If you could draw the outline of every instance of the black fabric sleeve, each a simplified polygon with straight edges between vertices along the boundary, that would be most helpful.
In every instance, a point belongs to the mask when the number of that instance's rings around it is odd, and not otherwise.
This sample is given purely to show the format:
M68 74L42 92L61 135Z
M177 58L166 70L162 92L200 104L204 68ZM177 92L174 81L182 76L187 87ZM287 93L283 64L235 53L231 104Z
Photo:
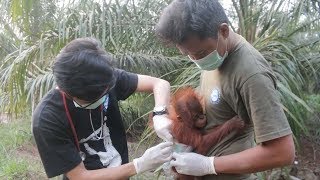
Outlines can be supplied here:
M63 118L61 117L55 116L49 111L43 111L38 115L34 115L33 120L34 122L38 122L33 124L33 133L42 162L46 173L49 178L63 174L67 173L81 163L82 161L78 151L74 143L72 134L68 129L65 124L61 124L58 118Z
M124 100L129 97L132 93L134 93L137 88L138 82L138 75L136 74L124 71L125 70L116 69L115 71L116 79L115 92L118 100Z

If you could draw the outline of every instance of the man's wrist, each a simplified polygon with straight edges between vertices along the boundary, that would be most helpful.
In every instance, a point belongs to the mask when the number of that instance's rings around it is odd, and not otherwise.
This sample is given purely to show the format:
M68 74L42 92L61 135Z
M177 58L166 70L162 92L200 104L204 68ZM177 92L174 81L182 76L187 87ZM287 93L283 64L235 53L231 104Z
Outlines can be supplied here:
M129 176L132 176L138 174L135 166L133 162L130 162L126 165L128 165Z
M163 115L167 114L167 110L166 106L155 106L153 110L153 116L159 115Z
M214 164L215 160L215 157L213 156L208 158L210 159L209 160L211 165L209 170L210 174L214 174L217 175L217 173L215 169L215 162Z

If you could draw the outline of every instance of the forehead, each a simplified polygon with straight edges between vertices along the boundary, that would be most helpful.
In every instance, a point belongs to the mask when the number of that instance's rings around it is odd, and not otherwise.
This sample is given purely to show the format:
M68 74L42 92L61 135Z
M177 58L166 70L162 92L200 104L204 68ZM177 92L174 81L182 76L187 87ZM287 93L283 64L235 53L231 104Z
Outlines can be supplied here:
M181 53L186 55L198 53L201 51L205 50L212 47L215 43L216 41L212 38L206 38L202 39L196 36L190 36L182 43L175 46L180 50Z

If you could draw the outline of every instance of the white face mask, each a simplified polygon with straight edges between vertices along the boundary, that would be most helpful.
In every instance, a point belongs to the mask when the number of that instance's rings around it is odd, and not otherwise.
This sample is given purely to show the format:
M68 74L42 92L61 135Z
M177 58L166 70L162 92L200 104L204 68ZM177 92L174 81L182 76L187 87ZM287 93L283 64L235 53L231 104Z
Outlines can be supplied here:
M105 101L109 99L109 96L107 95L102 96L100 99L99 99L96 101L92 103L81 105L76 102L77 101L73 101L75 106L75 107L79 108L88 109L95 109L105 102Z
M200 59L196 60L193 59L189 56L188 56L190 60L196 64L200 69L209 71L217 69L219 67L220 67L224 60L228 55L228 51L226 50L225 54L221 57L218 52L217 49L215 50L206 56ZM219 39L218 38L217 47L218 48L219 43Z

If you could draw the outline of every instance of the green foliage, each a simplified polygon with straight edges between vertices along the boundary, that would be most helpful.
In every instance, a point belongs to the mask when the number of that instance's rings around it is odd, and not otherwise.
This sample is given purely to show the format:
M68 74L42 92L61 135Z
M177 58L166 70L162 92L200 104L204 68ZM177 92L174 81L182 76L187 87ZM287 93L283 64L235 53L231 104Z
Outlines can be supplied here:
M312 95L308 95L306 99L308 105L312 108L313 108L314 112L319 113L320 113L320 95L318 94L310 94Z
M123 119L124 124L128 138L132 140L136 140L136 138L141 136L145 129L148 125L149 118L149 114L151 111L154 103L153 100L153 96L148 95L140 93L138 93L129 97L127 100L120 103L120 108Z
M18 18L22 12L27 16L32 14L34 8L39 6L34 6L31 11L24 9L24 5L16 5L14 1L7 1L15 9L7 12L7 18L13 20L8 22L10 29L19 29L26 38L15 43L17 46L4 55L0 68L0 81L1 87L6 94L7 103L1 104L6 111L18 113L24 111L25 106L31 106L33 109L37 103L49 89L55 86L51 70L52 63L54 58L65 44L75 38L91 36L99 39L107 51L114 55L114 62L115 66L133 72L158 76L165 74L178 67L179 61L171 57L176 51L162 46L153 35L153 28L156 16L159 12L159 2L149 1L145 1L137 3L128 0L128 4L124 4L119 1L113 1L109 3L98 3L90 1L69 2L68 6L57 7L54 1L40 1L40 8L48 9L52 17L42 17L36 21L42 21L48 23L40 23L42 30L40 34L35 34L30 38L30 33L23 28L20 24L28 23L32 25L37 17L33 16L34 21L23 18ZM10 33L9 28L5 33ZM17 13L17 16L11 17Z
M297 1L293 3L289 1L285 1L275 0L271 5L266 1L245 1L241 3L233 1L235 7L242 6L242 13L237 12L239 19L239 29L241 34L254 44L254 45L270 63L278 79L279 92L282 94L281 99L288 118L295 135L299 135L302 133L307 133L307 125L306 127L307 116L312 110L303 99L304 92L309 92L312 85L318 78L317 70L320 64L314 62L319 61L319 57L316 52L319 51L319 44L320 38L314 30L319 29L319 15L311 5L310 1ZM252 7L259 7L255 9ZM255 31L249 31L253 29Z
M39 162L35 162L34 159L30 159L26 156L25 158L22 154L16 155L20 152L25 148L32 145L32 137L30 125L30 116L24 116L26 117L21 117L17 119L13 120L13 118L8 120L8 123L0 123L0 135L1 139L0 144L0 179L34 179L34 178L38 179L39 177L43 178L43 170Z
M46 92L55 86L51 68L53 60L65 44L78 37L94 37L100 40L104 48L113 55L115 66L132 72L161 77L170 81L174 89L181 86L190 85L194 87L198 87L200 71L174 48L169 48L162 45L154 35L154 27L161 10L171 1L167 0L142 0L138 1L130 0L95 1L27 0L2 0L0 4L2 15L0 19L0 107L2 111L20 114L24 114L34 108ZM232 0L232 8L227 10L233 29L244 37L257 48L270 63L278 79L279 93L290 124L296 136L308 132L309 119L312 119L311 126L315 128L320 126L319 118L313 118L314 113L319 116L320 100L319 95L313 95L314 90L319 90L320 48L320 39L319 2L315 0L303 0L299 1L279 0L270 1L262 0L244 0L240 1ZM27 160L15 157L11 150L19 147L25 143L31 141L30 121L17 121L7 124L0 124L0 156L0 178L13 179L28 179L26 168ZM158 139L150 128L143 129L148 122L148 112L153 108L153 97L142 94L136 94L120 104L128 134L133 137L141 135L143 143L150 145Z
M320 95L318 94L310 94L312 95L307 95L306 100L307 104L313 109L313 112L308 114L308 127L310 127L310 137L311 135L313 139L314 137L315 142L316 142L320 143L320 105Z
M30 122L30 117L28 117L29 119L17 120L10 120L12 119L7 120L11 123L1 123L0 126L0 135L1 139L0 144L0 151L2 152L19 147L20 146L26 142L30 141L30 140L32 136L31 131Z
M278 80L278 88L283 105L290 124L296 136L307 133L308 129L306 123L308 114L313 111L304 100L303 94L312 92L319 79L319 67L320 35L319 37L320 23L318 9L314 7L310 1L290 1L276 0L271 2L262 0L248 0L238 1L232 0L232 8L228 10L228 14L232 23L232 28L250 42L266 59L270 64ZM194 86L198 86L199 76L199 71L193 66L187 66L174 83L177 86L186 84Z
M11 159L10 161L6 161L1 167L2 171L0 171L0 177L4 177L4 178L12 180L17 179L21 179L26 178L26 174L28 171L28 162L24 160L20 159Z
M291 179L290 174L291 167L283 167L283 168L279 168L273 169L270 170L257 173L255 173L255 174L259 180L278 180L287 179Z
M113 55L115 66L133 72L161 77L170 81L174 88L185 85L198 86L200 71L184 57L180 56L176 49L163 46L154 35L154 26L162 9L168 4L169 0L145 0L137 1L129 0L125 2L119 0L111 1L60 1L34 0L30 1L12 0L3 0L0 4L0 9L3 13L0 25L0 63L0 85L2 96L0 107L8 112L22 113L28 107L34 108L37 103L49 89L55 86L51 70L53 60L63 46L74 38L91 36L100 40L105 49ZM307 132L306 123L306 116L311 109L303 99L303 93L312 93L319 81L319 37L319 4L315 1L301 0L303 1L276 0L271 2L263 0L248 0L238 1L232 0L232 7L228 13L234 30L244 37L257 48L270 63L278 79L279 90L283 104L291 125L296 135ZM128 128L133 122L146 113L149 109L142 106L123 104L123 110L125 114ZM140 124L132 130L141 129ZM139 103L135 101L131 103Z

